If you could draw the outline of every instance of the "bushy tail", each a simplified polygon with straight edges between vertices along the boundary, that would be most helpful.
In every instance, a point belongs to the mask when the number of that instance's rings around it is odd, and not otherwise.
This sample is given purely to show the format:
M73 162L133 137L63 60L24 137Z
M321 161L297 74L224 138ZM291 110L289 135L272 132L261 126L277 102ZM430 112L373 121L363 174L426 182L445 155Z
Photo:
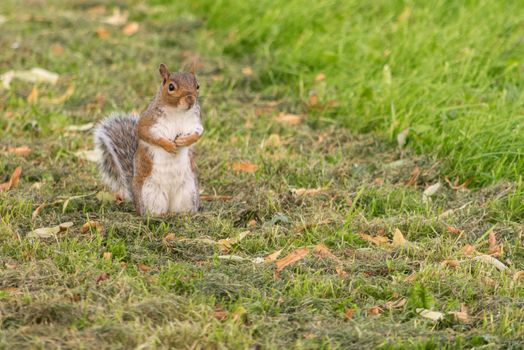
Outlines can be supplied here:
M133 159L138 145L137 126L139 115L134 113L112 113L109 117L100 122L96 127L94 131L94 140L95 146L101 155L98 166L102 179L113 191L118 193L126 199L132 199L131 185L133 174Z

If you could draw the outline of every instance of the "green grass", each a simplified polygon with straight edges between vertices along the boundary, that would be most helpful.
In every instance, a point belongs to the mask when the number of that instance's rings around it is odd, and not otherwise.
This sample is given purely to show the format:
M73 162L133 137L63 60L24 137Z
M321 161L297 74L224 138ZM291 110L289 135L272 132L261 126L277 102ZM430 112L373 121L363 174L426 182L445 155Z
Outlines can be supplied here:
M373 6L347 2L315 4L259 2L254 12L255 2L129 3L130 21L138 21L141 29L131 38L101 21L120 2L107 3L103 15L88 11L98 2L28 1L23 7L11 0L0 3L0 14L7 19L0 27L0 72L41 67L61 74L57 85L13 81L10 90L0 90L0 184L19 165L24 170L18 187L0 193L0 348L193 349L369 348L400 349L520 348L524 339L523 280L513 280L514 271L523 270L522 223L524 216L524 186L517 175L523 163L515 154L519 146L518 130L507 131L518 119L521 98L517 88L521 69L510 62L519 58L517 39L522 34L517 3L438 3L432 7L415 3L373 2ZM199 76L206 134L196 146L202 194L232 196L230 200L204 201L199 214L161 219L136 217L130 204L101 200L94 194L104 190L93 163L75 157L75 152L93 148L90 132L67 132L67 125L95 122L114 110L139 110L145 107L158 85L157 65L163 61L173 68L188 64L197 55L201 64ZM312 254L275 275L275 264L256 264L250 261L282 249L282 257L300 247L314 248L318 243L328 246L341 263ZM472 260L461 252L466 244L474 245L479 254L488 252L487 236L492 229L505 250L499 259L510 268L502 272ZM418 248L405 250L380 248L360 238L359 233L392 235L397 228ZM416 308L424 307L443 312L459 311L461 303L468 308L469 322L461 323L448 317L436 323L417 315ZM74 223L69 230L47 240L26 237L33 228L53 226L69 221ZM201 240L234 237L247 229L251 233L227 253ZM305 105L314 86L321 104L335 98L339 107L311 110ZM444 180L474 176L476 190L455 190ZM274 119L280 112L305 114L305 122L291 127ZM259 166L255 173L233 172L232 162L249 160ZM406 149L398 149L394 136L407 127L412 128ZM293 188L324 188L318 196L294 196ZM33 150L26 158L10 154L8 147L28 145ZM423 189L439 181L443 187L428 201L423 200ZM354 19L346 25L345 43L337 39L344 14L349 11ZM100 221L105 232L80 230L87 219ZM62 103L52 104L49 99L61 96L72 85L75 92ZM385 63L393 74L389 88L383 82ZM412 9L410 17L393 27L406 6ZM440 265L446 259L461 260L454 270ZM415 167L421 168L414 186L406 186ZM404 306L388 310L387 302L406 299ZM225 261L220 255L235 254L245 261ZM40 94L31 104L27 99L35 85ZM101 26L110 32L104 41L95 32ZM481 153L506 152L497 158L480 157ZM318 72L326 73L326 81L312 83ZM376 305L383 309L376 317L367 311ZM241 74L244 66L252 66L254 76ZM42 203L48 203L34 219L31 214ZM163 238L172 232L178 239L168 243ZM463 230L460 235L449 232L448 225ZM221 18L227 7L234 21ZM347 309L355 310L351 320L344 317ZM326 27L312 32L307 24Z

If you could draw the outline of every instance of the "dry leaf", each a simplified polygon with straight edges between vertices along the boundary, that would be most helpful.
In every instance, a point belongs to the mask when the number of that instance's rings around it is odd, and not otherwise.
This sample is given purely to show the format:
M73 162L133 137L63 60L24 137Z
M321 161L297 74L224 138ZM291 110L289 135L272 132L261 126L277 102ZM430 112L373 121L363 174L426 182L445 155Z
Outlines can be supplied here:
M466 244L463 248L463 250L462 250L464 255L471 255L475 252L475 248L471 245L470 244Z
M359 233L359 236L363 239L377 245L389 245L390 242L388 238L384 236L372 236L368 234L363 233Z
M274 119L278 122L284 124L293 125L297 125L301 123L302 121L302 117L298 115L292 114L283 113L279 113L279 115Z
M241 71L244 76L248 76L248 77L253 75L253 71L251 67L248 66L243 68L242 69Z
M128 24L122 29L123 34L127 36L129 36L133 35L138 32L140 26L139 25L137 22L132 22Z
M392 242L393 247L405 247L409 246L409 242L405 239L401 231L397 228L394 231Z
M385 305L388 309L401 308L407 303L407 299L403 298L401 298L394 301L389 301L385 303Z
M311 94L308 101L308 105L312 107L316 106L318 103L318 96L316 94L312 94L312 96Z
M92 162L98 162L101 158L101 153L97 150L82 150L75 152L75 154L78 158L86 160Z
M282 145L281 139L279 135L277 134L271 134L265 143L268 146L277 147Z
M348 273L345 271L341 265L337 266L336 269L337 275L343 278L347 278L348 277Z
M325 80L326 77L324 73L320 73L315 76L315 81L317 82Z
M106 260L110 260L112 256L112 253L110 252L104 252L103 255L103 259Z
M238 243L247 236L250 232L251 231L245 231L243 232L242 232L237 236L233 238L229 238L218 240L218 245L220 250L223 251L228 251L233 247L231 246Z
M513 281L518 281L516 280L524 279L524 271L518 271L514 273L513 277Z
M97 277L96 282L97 284L104 281L108 280L110 277L109 273L103 272Z
M151 271L151 267L148 266L142 263L139 263L137 266L140 271L146 273Z
M72 96L75 90L75 88L73 84L72 84L70 85L69 85L65 92L61 95L57 97L49 99L45 99L44 101L45 103L54 104L60 104L64 102L70 97Z
M441 265L445 267L453 268L457 268L460 264L459 260L451 259L449 260L445 260L441 262Z
M421 170L418 166L416 167L415 167L411 173L410 178L405 184L408 186L415 186L417 182L419 176L421 172Z
M427 202L430 198L431 197L437 193L441 186L442 185L438 182L434 184L430 186L429 186L424 190L423 195L423 201Z
M349 309L346 309L344 315L345 319L351 319L353 316L356 310L351 308L347 308Z
M257 220L253 219L252 219L248 221L247 224L248 227L252 227L256 226L257 222Z
M431 320L436 322L441 320L444 318L444 314L441 312L429 310L421 308L417 308L416 311L419 315L423 317Z
M324 188L319 188L308 189L304 188L294 189L291 190L292 194L296 196L310 196L319 194L324 191Z
M55 237L58 233L67 231L67 229L73 226L73 222L66 222L59 225L52 227L45 227L36 229L32 231L27 234L27 238L46 238Z
M232 168L234 171L247 172L255 172L258 168L258 166L257 165L247 161L236 161L232 163Z
M107 39L110 35L109 31L104 27L98 27L96 30L96 32L99 38L103 40Z
M380 186L384 184L384 178L380 177L378 177L374 179L374 182L375 184Z
M496 255L501 255L502 253L502 246L498 244L497 243L496 235L494 231L490 231L488 237L489 250L489 254Z
M8 148L8 152L11 153L12 153L18 156L24 157L28 156L31 152L31 148L28 148L30 147L24 145L24 146Z
M463 304L461 304L460 311L450 312L447 313L451 315L457 320L457 321L465 323L469 322L469 317L467 307Z
M457 235L461 233L461 230L452 226L447 226L447 231L450 233L455 234Z
M22 169L20 166L16 168L15 169L11 175L10 179L8 182L0 184L0 191L5 190L9 190L17 186L19 180L22 173Z
M340 259L333 254L328 247L323 244L319 244L315 246L313 251L314 253L315 254L321 257L323 257L331 259L336 262L340 262Z
M30 94L29 94L27 98L27 102L30 104L37 102L38 98L39 92L36 86L33 86L33 87Z
M98 6L94 6L87 9L87 12L92 15L97 15L104 14L106 10L105 6L101 5L96 5Z
M383 311L382 310L379 306L374 306L370 308L367 311L368 314L374 316L381 315L379 314Z
M276 262L276 268L277 266L276 272L277 274L283 270L286 267L302 259L306 256L307 256L309 252L309 248L299 248L289 254Z
M406 144L407 138L409 134L409 129L406 129L397 134L397 142L400 148L401 148Z
M415 281L418 275L417 272L412 272L411 274L404 279L404 281L408 282L412 282Z
M176 235L174 233L170 233L166 235L163 239L165 242L169 242L174 241L177 239Z
M112 15L107 17L102 20L102 22L113 26L119 26L124 25L127 21L129 13L127 10L123 11L120 10L120 8L113 8Z
M87 131L93 128L94 127L94 123L85 123L87 124L77 125L70 125L64 128L66 129L63 130L71 132L79 131L77 132Z
M479 255L481 256L474 257L473 260L476 261L487 263L492 265L501 271L509 268L500 261L492 256L488 255Z
M56 56L61 56L64 52L65 51L64 47L57 43L56 43L51 46L51 52Z
M280 249L264 257L264 262L269 263L275 261L279 257L282 252L282 249Z
M227 313L221 308L219 307L217 307L214 312L214 316L217 320L221 321L225 321L228 317Z
M100 222L96 221L90 221L92 220L88 221L81 226L80 232L82 233L86 233L90 231L92 229L100 233L104 233L105 231L104 227L102 226Z

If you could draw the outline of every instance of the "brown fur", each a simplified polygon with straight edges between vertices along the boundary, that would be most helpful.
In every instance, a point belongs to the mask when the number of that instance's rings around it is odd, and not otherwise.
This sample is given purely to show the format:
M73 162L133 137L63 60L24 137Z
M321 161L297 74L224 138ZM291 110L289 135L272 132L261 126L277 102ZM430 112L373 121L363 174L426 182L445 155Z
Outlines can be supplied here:
M132 187L133 197L133 201L135 205L136 210L139 215L142 215L144 210L143 210L141 198L141 193L142 187L146 179L151 175L152 169L152 159L150 154L146 146L139 143L134 162L135 170Z

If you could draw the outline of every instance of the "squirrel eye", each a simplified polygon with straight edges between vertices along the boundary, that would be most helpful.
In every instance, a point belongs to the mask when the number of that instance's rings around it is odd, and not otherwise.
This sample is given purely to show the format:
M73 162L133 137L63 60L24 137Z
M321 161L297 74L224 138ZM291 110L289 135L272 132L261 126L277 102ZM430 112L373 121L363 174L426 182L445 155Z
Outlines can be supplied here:
M170 83L168 87L169 91L174 91L175 89L175 88L174 84Z
M199 85L197 83L196 89L199 90Z

